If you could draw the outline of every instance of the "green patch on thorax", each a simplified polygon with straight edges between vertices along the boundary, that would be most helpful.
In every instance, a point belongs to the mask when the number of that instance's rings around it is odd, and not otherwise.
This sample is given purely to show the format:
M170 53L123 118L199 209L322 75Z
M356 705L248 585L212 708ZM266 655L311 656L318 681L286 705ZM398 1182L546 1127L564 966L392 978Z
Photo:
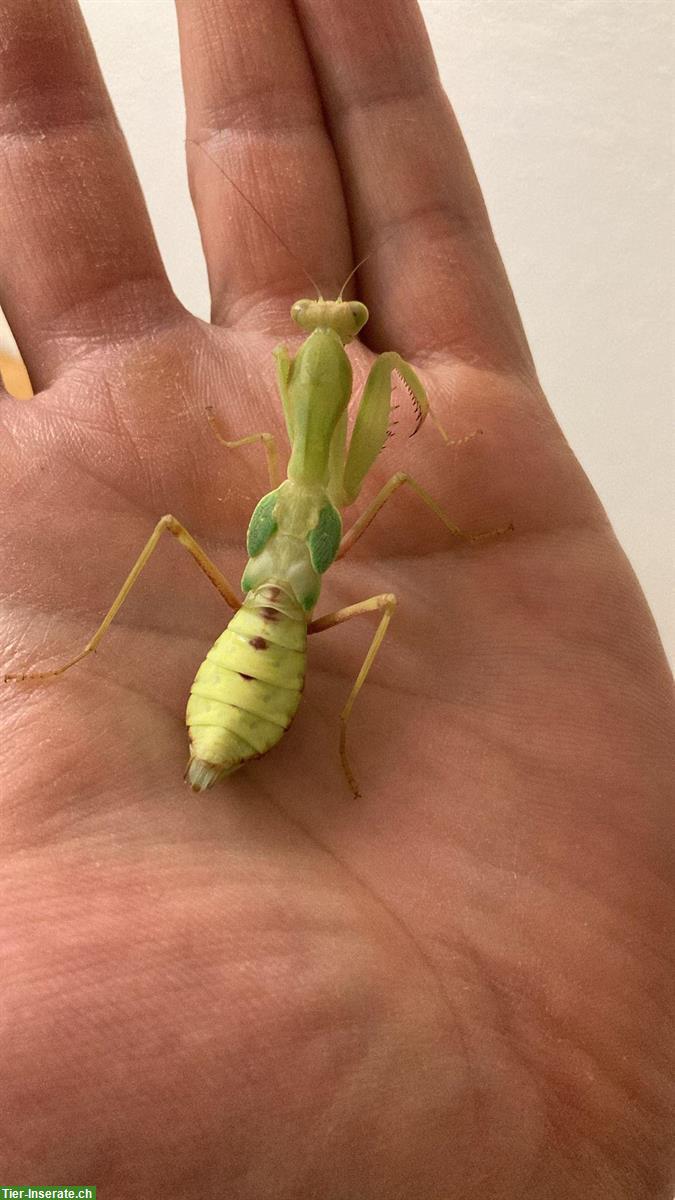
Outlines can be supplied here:
M342 534L342 522L339 512L329 501L321 508L318 522L308 535L307 539L312 565L317 573L323 574L335 559L338 551Z
M270 538L277 531L277 523L274 513L278 496L278 488L261 498L252 514L247 533L247 551L251 557L257 556L264 548Z

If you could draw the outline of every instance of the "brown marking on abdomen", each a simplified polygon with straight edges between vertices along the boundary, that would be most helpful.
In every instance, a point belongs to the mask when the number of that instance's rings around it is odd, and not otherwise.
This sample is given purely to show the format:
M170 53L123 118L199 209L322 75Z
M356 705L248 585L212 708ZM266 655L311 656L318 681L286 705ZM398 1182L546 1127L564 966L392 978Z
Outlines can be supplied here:
M277 609L271 607L263 606L258 609L258 612L267 620L273 622L279 620L281 615Z
M256 650L266 650L268 646L267 640L259 636L255 636L249 640L249 644Z

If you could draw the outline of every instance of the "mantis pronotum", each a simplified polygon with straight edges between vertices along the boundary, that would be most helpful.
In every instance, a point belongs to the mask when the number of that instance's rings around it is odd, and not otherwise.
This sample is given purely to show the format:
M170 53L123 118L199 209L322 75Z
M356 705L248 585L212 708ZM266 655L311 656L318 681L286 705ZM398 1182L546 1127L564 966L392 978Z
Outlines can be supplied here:
M235 613L227 627L209 651L193 682L187 707L190 755L185 778L195 791L203 791L278 743L298 709L304 681L307 637L362 614L379 613L379 623L341 715L340 756L352 793L360 794L346 753L346 731L353 704L367 677L396 607L393 593L379 594L317 618L313 616L326 569L352 547L391 495L404 484L411 488L452 534L472 542L505 530L473 535L460 530L416 481L404 472L395 473L344 535L340 510L357 500L366 476L384 444L389 429L393 372L402 379L418 411L417 429L430 412L425 390L412 367L392 350L378 356L368 376L350 437L346 416L352 392L352 368L344 347L358 335L369 317L363 303L344 300L341 292L337 300L299 300L291 308L291 317L309 335L293 358L283 345L275 351L278 384L291 451L286 479L281 481L276 440L269 432L254 433L231 442L222 435L210 410L207 414L218 439L230 450L258 441L265 450L271 490L258 502L250 521L247 537L248 560L241 583L244 601L184 526L172 515L164 515L158 522L98 629L82 651L69 661L46 673L6 675L6 680L45 679L62 674L96 649L166 530L186 548Z

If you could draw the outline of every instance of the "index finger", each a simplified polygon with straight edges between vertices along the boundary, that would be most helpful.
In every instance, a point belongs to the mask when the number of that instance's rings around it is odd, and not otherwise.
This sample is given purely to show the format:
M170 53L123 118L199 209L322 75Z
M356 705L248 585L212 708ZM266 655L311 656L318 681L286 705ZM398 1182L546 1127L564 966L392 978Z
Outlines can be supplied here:
M132 334L163 316L173 320L178 307L167 280L129 154L103 81L85 23L75 0L0 0L0 186L3 196L0 208L0 243L10 251L3 256L0 300L37 390L48 385L82 351L104 339Z

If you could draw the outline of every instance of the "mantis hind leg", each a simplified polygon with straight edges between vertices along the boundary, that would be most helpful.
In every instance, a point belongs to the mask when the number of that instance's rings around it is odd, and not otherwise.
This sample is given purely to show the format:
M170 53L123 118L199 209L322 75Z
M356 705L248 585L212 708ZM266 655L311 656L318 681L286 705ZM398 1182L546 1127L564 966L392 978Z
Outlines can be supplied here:
M94 634L83 650L70 660L56 668L45 672L8 674L4 676L5 681L43 680L62 674L95 650L114 619L156 547L164 531L168 531L185 547L231 608L235 611L241 606L241 602L230 584L183 525L168 513L159 520L107 613Z
M359 798L360 794L359 788L348 760L346 743L347 725L354 703L369 673L376 655L384 638L395 609L397 601L396 596L390 593L383 593L328 614L312 622L308 627L308 634L318 633L357 616L375 611L383 612L359 672L340 716L341 727L340 738L340 756L344 772L351 790L355 798Z
M212 429L219 442L228 449L233 449L258 442L263 444L266 457L269 478L272 489L276 489L281 484L277 446L275 436L267 432L256 433L233 441L226 440L219 427L212 406L206 408L207 418Z

